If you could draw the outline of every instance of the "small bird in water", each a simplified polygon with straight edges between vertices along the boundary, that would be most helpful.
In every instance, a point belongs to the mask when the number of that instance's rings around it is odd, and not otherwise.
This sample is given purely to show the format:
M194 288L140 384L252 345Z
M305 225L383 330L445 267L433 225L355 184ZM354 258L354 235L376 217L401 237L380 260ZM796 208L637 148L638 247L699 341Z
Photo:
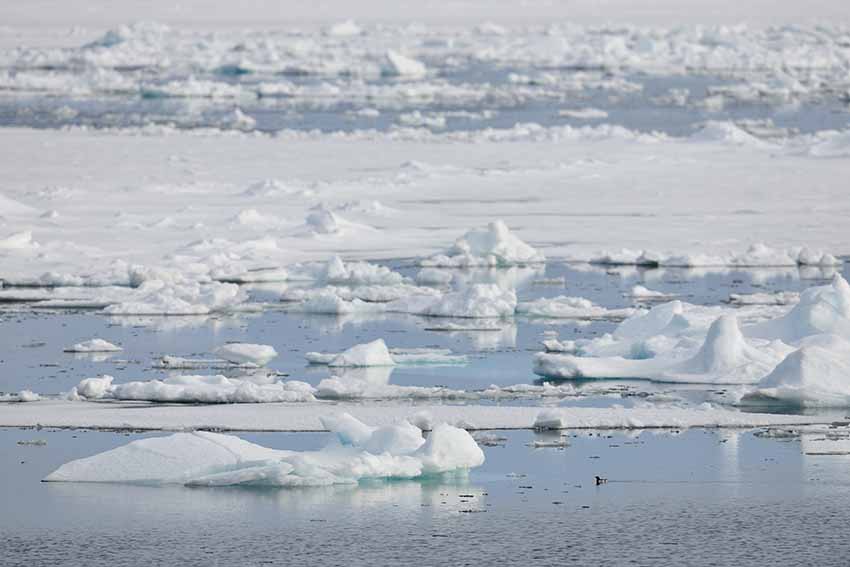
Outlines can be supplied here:
M605 478L603 478L599 476L595 476L595 483L597 486L603 484L607 483L609 481Z

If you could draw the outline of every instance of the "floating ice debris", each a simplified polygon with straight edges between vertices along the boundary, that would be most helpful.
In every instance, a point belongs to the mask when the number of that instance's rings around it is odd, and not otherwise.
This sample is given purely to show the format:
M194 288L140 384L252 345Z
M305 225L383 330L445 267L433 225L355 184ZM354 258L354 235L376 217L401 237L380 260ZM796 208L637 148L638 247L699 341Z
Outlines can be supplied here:
M297 381L272 381L273 377L249 376L237 378L228 378L224 376L175 376L159 380L129 382L120 384L113 384L114 377L106 375L101 377L84 379L69 393L68 398L72 400L96 400L107 399L178 403L255 403L315 401L312 385Z
M277 357L278 353L272 346L266 345L246 343L231 343L215 348L214 353L226 360L233 363L242 364L253 364L259 366L263 366L272 360Z
M387 311L406 313L435 317L485 318L501 318L512 317L515 311L517 303L516 291L509 289L504 289L495 284L474 284L464 289L439 296L430 296L422 295L403 298L392 302L387 305Z
M850 286L844 278L837 274L830 285L807 288L801 295L799 302L785 315L779 318L765 321L745 328L744 333L750 337L757 337L770 340L777 339L792 344L808 336L826 333L832 333L850 339Z
M550 318L598 319L624 319L636 313L633 308L610 309L597 305L585 298L577 297L559 296L552 298L545 298L524 302L518 302L516 310L517 314L531 317Z
M463 364L467 362L466 356L454 355L450 349L416 348L398 348L388 349L385 343L381 338L371 342L354 346L339 354L311 352L306 353L305 357L310 364L321 364L333 367L354 367L393 366L397 364L428 364L432 365Z
M670 294L650 289L641 285L636 285L631 288L627 295L636 299L647 301L667 301L676 297L676 294Z
M0 402L33 402L38 401L42 398L40 395L31 391L31 390L26 389L14 394L0 394Z
M425 65L419 61L392 50L386 51L386 58L383 72L385 75L416 79L424 77L427 73L427 69Z
M604 252L592 257L589 262L593 264L610 265L630 265L654 267L660 266L669 267L792 267L805 265L824 266L839 266L842 262L831 254L820 251L815 251L805 248L775 249L761 243L755 243L742 253L731 253L724 255L700 254L666 254L655 251L623 249L617 252Z
M804 407L850 407L850 342L837 335L824 334L811 336L803 339L801 347L791 353L769 374L762 379L753 391L746 393L740 403L746 405L782 405Z
M313 352L306 353L305 358L312 364L325 364L332 367L357 367L380 366L392 366L397 363L391 356L386 344L381 338L369 343L356 345L339 354L332 354Z
M535 355L534 370L539 375L558 378L639 378L663 382L709 383L728 384L749 384L757 382L772 370L788 351L788 347L780 343L767 345L757 348L749 344L742 335L734 316L726 315L717 319L709 329L704 342L697 352L683 359L679 356L661 356L644 359L628 359L621 357L587 357L542 353Z
M546 352L553 353L573 353L577 352L578 348L575 341L569 340L561 341L557 339L547 339L541 342Z
M158 280L144 281L137 289L132 290L132 299L111 304L103 310L106 314L119 315L196 315L235 309L247 299L247 294L235 284L213 282L204 284L196 283L177 284Z
M73 353L91 353L118 352L123 350L122 348L102 339L97 338L75 344L63 350L64 352Z
M593 108L585 108L581 109L562 109L558 111L559 116L567 117L585 120L600 119L604 119L608 117L608 113L604 110Z
M454 244L446 253L420 260L421 266L434 267L507 266L534 264L545 262L545 255L521 240L511 232L505 223L499 220L490 223L486 228L471 230L457 240Z
M370 478L416 478L447 473L465 472L484 463L484 455L470 433L443 423L436 426L425 440L420 429L408 422L380 427L371 427L346 414L325 420L325 425L336 435L337 443L319 451L301 452L268 449L233 436L206 432L179 433L166 437L143 439L97 455L65 464L44 479L50 482L116 482L155 485L178 484L197 486L279 486L288 487L351 484Z
M789 291L783 291L779 292L767 293L766 292L747 294L742 294L732 293L729 297L729 302L734 305L787 305L797 303L800 297L800 293Z

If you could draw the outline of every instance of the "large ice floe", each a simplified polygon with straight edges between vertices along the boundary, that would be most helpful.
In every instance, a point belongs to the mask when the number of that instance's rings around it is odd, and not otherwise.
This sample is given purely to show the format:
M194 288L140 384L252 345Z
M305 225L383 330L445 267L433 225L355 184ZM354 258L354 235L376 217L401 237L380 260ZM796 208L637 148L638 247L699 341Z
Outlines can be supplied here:
M422 266L462 267L483 266L506 266L532 264L545 262L545 255L514 235L503 221L493 221L486 228L471 230L461 237L457 239L453 246L443 253L419 261Z
M597 339L562 342L551 339L544 344L548 352L536 354L534 361L534 372L550 378L635 378L666 382L738 384L743 386L730 395L731 401L743 404L769 404L813 406L850 406L850 352L847 341L850 337L850 285L837 274L830 285L811 287L802 293L797 304L778 317L760 317L741 326L735 314L746 315L745 309L702 308L677 301L662 304L624 321L610 334Z
M306 383L293 380L283 382L272 376L259 374L231 378L221 375L190 375L170 376L161 380L135 381L117 384L113 384L114 378L108 375L84 379L70 391L67 397L71 400L128 400L173 403L258 403L315 401L313 387Z
M157 485L176 484L192 486L255 486L298 487L352 484L369 479L413 479L446 474L462 474L483 464L485 458L482 450L468 432L446 424L436 425L425 439L422 430L406 421L393 425L371 427L347 414L322 419L325 427L335 434L336 440L322 450L302 452L270 449L243 440L236 436L205 432L179 433L168 436L139 440L109 451L65 464L44 479L50 482L91 482Z

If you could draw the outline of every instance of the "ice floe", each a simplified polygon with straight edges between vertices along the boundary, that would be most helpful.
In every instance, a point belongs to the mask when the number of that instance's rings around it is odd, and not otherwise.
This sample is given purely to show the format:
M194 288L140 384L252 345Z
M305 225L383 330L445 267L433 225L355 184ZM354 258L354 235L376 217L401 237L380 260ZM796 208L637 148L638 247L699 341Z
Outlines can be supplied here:
M471 230L457 240L452 247L447 250L445 254L436 255L420 261L421 265L431 267L442 266L446 267L501 266L522 265L540 263L545 262L545 256L512 233L503 221L494 221L485 228Z
M447 473L465 472L484 463L484 454L468 432L445 424L436 425L425 439L420 429L408 422L372 428L348 414L325 418L324 423L336 436L336 442L319 451L300 452L269 449L230 435L205 432L179 433L166 437L145 439L90 457L65 464L44 479L50 482L101 482L157 485L176 484L195 486L272 486L289 487L352 484L368 479L411 479Z
M251 377L229 378L221 375L207 376L198 376L188 375L168 377L162 380L138 381L114 384L112 376L105 375L100 377L84 379L67 394L70 400L101 400L105 399L176 403L258 403L315 401L312 387L306 383L292 380L288 381L274 381L273 377Z
M90 340L75 344L70 347L65 348L63 352L76 353L93 353L118 352L123 350L121 347L102 339L96 338Z
M585 298L577 297L560 296L552 298L545 298L517 303L516 314L529 317L550 318L595 319L625 319L636 313L633 308L607 308L597 305Z
M259 366L263 366L278 356L278 352L272 346L268 345L245 343L230 343L216 348L213 352L229 362L239 364L251 364Z

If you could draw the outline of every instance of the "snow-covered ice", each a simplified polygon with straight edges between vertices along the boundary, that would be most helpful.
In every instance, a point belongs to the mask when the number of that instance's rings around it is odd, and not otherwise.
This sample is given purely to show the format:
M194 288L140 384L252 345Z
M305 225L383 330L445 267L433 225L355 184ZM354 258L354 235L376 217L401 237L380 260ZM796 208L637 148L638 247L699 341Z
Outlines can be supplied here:
M336 442L319 451L301 452L269 449L243 440L235 436L207 432L177 433L170 436L139 440L109 451L65 464L44 479L49 482L97 482L157 485L180 484L191 486L271 486L292 487L352 484L364 479L412 479L448 473L463 473L484 463L484 454L468 432L445 424L436 425L425 439L420 429L408 422L377 427L369 426L347 414L323 419L325 426L336 435Z

